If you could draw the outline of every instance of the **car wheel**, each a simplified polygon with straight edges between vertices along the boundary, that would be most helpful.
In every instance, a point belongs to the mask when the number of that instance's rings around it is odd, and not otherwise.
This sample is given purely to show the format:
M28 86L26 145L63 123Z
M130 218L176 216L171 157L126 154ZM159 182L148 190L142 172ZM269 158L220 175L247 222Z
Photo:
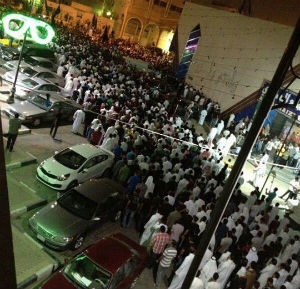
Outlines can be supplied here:
M39 118L35 118L37 119L34 119L33 124L34 127L36 127L40 125L41 121Z
M78 181L75 180L71 182L68 186L66 190L72 189L73 188L77 186L78 185Z
M79 249L82 245L84 241L85 238L84 235L80 234L82 235L80 235L75 239L73 244L72 249L75 250Z

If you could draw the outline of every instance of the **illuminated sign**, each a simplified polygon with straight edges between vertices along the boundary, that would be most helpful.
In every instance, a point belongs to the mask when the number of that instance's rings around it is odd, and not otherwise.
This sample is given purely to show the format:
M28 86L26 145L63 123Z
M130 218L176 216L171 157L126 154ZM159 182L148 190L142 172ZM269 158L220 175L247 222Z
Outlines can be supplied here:
M39 44L43 44L44 45L48 43L52 40L55 35L54 29L50 25L43 21L26 16L19 14L7 14L2 19L4 31L5 33L14 38L20 40L24 38L26 31L30 32L30 36L32 40Z

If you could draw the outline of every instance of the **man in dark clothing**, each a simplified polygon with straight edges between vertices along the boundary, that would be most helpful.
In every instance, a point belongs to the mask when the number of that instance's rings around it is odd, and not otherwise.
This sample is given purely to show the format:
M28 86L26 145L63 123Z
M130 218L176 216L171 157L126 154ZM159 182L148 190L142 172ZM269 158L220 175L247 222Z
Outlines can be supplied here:
M59 107L58 111L52 124L50 131L50 134L54 140L57 132L58 127L60 124L61 119L62 115L62 109L63 108Z
M8 133L7 144L6 149L10 151L10 152L12 151L16 140L18 135L18 131L21 126L21 120L19 119L19 115L17 112L15 115L15 118L10 119L9 122L9 128Z
M95 113L91 112L93 111L85 110L85 114L84 127L83 135L86 136L87 136L87 129L91 124L91 123L95 117Z

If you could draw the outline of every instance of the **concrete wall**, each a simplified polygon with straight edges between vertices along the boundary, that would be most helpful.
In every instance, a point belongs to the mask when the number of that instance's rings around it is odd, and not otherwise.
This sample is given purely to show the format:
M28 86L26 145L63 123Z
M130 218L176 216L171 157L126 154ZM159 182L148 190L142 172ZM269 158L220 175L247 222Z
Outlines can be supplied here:
M251 5L251 12L250 16L253 17L263 19L274 22L287 25L294 26L296 22L300 15L300 0L245 0L245 8L243 12L248 15L249 2ZM216 5L224 7L229 7L233 8L237 10L240 6L242 0L192 0L192 2L202 5L208 5L212 6Z
M179 55L181 55L186 43L190 31L199 23L201 28L201 36L197 50L187 76L187 81L203 91L208 96L220 103L222 112L259 88L264 79L271 80L292 32L292 27L283 25L217 9L206 6L201 6L193 3L187 2L185 6L180 20L178 29L179 33ZM297 57L293 64L299 63L299 52ZM291 88L296 91L297 86Z

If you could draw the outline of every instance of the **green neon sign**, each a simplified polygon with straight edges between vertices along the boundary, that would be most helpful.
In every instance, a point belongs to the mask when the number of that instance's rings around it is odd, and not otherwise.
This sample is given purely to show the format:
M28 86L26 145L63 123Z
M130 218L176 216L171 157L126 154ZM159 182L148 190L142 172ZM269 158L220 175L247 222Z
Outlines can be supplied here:
M31 39L37 43L42 45L48 44L52 40L55 35L54 29L47 23L43 21L19 14L12 13L14 14L9 14L5 15L2 19L4 31L5 33L14 38L20 40L24 38L26 31L30 32ZM20 23L16 29L11 29L13 22L18 23ZM46 32L42 35L41 31Z

